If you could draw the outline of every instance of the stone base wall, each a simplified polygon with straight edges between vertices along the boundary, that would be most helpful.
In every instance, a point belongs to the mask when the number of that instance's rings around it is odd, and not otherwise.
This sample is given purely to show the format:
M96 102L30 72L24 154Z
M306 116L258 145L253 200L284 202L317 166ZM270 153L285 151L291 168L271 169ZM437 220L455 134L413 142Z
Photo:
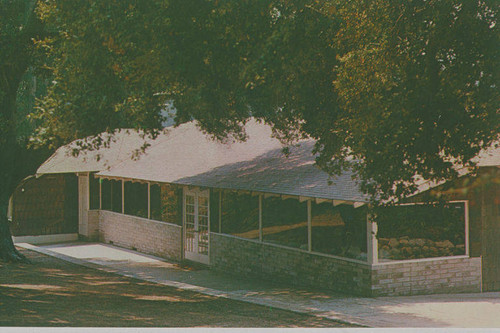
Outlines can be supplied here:
M323 289L328 289L360 295L369 295L371 284L371 274L369 265L305 252L238 238L231 236L211 233L210 263L213 269L226 272L262 278L268 280Z
M182 260L182 227L176 225L118 213L101 210L99 216L99 237L100 241L113 244L145 253L176 260Z
M448 258L442 259L415 261L404 263L379 264L372 267L372 296L393 296L446 293L481 292L481 258Z
M239 275L256 277L272 281L338 291L361 296L394 296L447 293L481 292L481 258L453 258L427 259L404 262L370 265L298 250L290 249L226 235L211 233L210 263L213 269Z
M406 262L381 263L371 266L367 264L299 250L238 238L233 236L210 233L210 266L216 270L246 276L251 276L282 283L338 291L356 295L369 296L396 296L443 293L481 292L481 258L453 257L445 258L414 260ZM99 220L99 238L102 242L109 243L162 257L178 260L182 260L182 228L177 225L106 211L89 211L89 227L94 226L92 221Z

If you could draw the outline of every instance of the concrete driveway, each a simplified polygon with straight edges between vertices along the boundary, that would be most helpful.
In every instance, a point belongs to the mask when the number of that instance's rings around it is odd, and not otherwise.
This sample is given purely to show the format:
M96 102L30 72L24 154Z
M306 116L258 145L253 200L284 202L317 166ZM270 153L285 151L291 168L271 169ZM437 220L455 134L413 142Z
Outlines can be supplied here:
M186 266L159 258L105 244L95 243L72 243L37 246L23 243L16 245L78 264L114 273L184 289L194 290L205 294L254 303L328 318L371 327L448 327L471 328L500 328L500 292L473 294L455 294L401 297L385 297L365 298L292 287L286 287L259 280L250 280L214 272L204 267Z

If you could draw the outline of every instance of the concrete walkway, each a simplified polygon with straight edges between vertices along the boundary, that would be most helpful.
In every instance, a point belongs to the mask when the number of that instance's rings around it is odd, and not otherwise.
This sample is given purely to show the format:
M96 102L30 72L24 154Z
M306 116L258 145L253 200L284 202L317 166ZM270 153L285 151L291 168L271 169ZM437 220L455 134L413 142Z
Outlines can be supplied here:
M259 304L371 327L467 327L500 328L500 292L476 294L456 294L424 296L363 298L325 292L321 292L292 287L285 287L254 279L250 280L214 272L204 267L191 267L169 262L159 258L105 244L93 243L72 243L38 246L23 243L16 245L78 264L126 276L184 289L188 289L210 295Z

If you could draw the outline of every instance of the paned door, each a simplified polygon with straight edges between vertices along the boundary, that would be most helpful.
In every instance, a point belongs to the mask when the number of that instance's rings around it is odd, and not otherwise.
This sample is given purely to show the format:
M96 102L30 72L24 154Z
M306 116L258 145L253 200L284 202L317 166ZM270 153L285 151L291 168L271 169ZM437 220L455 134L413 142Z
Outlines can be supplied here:
M184 244L185 258L194 261L206 264L209 264L209 190L191 189L185 188L184 193Z

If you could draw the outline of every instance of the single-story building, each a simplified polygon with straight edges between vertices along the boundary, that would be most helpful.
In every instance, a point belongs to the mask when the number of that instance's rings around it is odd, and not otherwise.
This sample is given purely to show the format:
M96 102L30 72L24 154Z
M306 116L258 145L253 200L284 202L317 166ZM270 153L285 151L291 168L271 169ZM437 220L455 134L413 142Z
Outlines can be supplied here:
M283 147L267 125L252 120L246 125L247 141L221 143L210 139L192 122L169 128L154 141L144 154L135 155L145 140L137 132L122 130L115 137L115 142L102 150L88 152L75 157L70 154L75 143L59 148L37 171L36 177L18 188L13 196L13 224L22 225L32 214L25 208L36 204L39 194L29 195L29 183L52 181L67 190L60 190L59 200L53 200L52 213L64 220L64 216L78 216L67 221L80 239L104 242L179 261L187 260L204 264L215 270L276 281L369 296L419 294L500 290L500 247L494 240L500 236L498 172L496 180L486 181L475 195L456 195L445 205L406 204L395 208L390 214L381 214L375 218L368 210L368 197L361 192L353 174L347 173L332 179L315 165L312 152L314 140L301 140L283 155ZM486 155L488 161L477 177L482 177L483 170L498 170L498 151L494 150ZM445 189L442 185L428 190Z

